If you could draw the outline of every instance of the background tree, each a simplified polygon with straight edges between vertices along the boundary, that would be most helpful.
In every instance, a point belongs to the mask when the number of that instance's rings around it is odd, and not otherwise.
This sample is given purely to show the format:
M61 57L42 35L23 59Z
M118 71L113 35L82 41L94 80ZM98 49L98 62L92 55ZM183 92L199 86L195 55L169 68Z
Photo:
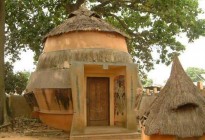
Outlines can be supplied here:
M191 78L193 82L204 81L205 81L205 80L202 76L202 74L205 74L205 69L203 69L195 67L188 67L186 70L187 75Z
M146 87L154 85L153 84L153 80L148 78L146 80L145 78L142 82L143 87Z
M24 90L25 90L28 80L28 79L30 75L30 73L26 71L22 71L15 73L13 71L13 67L11 63L7 62L5 64L5 92L9 94L11 94L16 93L21 95Z
M107 21L126 32L131 37L128 42L128 48L134 59L139 65L141 72L145 70L150 71L155 63L162 63L169 64L172 56L172 52L182 52L186 47L175 38L181 33L185 33L189 40L192 41L205 33L205 19L198 19L198 15L202 13L201 9L198 8L198 0L123 0L90 0L85 3L90 9L100 14ZM35 52L35 59L39 56L43 47L41 43L42 36L49 32L54 27L59 24L65 19L66 19L69 13L79 8L86 0L40 0L36 1L20 0L6 0L6 8L7 12L6 19L6 55L10 55L12 60L15 60L18 56L19 52L28 48ZM159 54L159 58L153 58L152 52L155 52Z
M14 87L15 89L15 76L13 71L13 67L11 63L7 62L6 62L4 66L5 72L4 80L5 82L5 92L8 94L16 92L15 91Z
M30 74L29 72L25 71L20 71L22 72L17 72L15 75L16 79L15 84L15 90L17 94L21 95L26 88L27 84Z

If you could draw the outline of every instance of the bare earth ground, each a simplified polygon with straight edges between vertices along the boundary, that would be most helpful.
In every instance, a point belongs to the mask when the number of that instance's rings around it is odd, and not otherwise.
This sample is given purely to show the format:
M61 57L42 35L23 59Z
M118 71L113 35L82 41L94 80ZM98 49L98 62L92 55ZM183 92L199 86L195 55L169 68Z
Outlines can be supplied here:
M46 136L40 135L36 136L38 135L34 136L25 136L24 134L20 134L13 132L2 132L0 135L0 139L9 140L64 140L69 139L68 137L66 138L67 137L57 136L52 137L50 136Z
M35 119L18 118L11 121L13 122L12 125L6 127L0 128L0 139L5 140L69 140L69 133L64 131L52 128L50 128L47 126L41 123L39 120Z
M69 133L64 131L52 128L50 128L47 126L41 123L39 120L35 119L17 118L12 121L12 125L10 125L6 127L0 128L0 139L5 140L69 140ZM141 139L137 139L135 140L139 140Z

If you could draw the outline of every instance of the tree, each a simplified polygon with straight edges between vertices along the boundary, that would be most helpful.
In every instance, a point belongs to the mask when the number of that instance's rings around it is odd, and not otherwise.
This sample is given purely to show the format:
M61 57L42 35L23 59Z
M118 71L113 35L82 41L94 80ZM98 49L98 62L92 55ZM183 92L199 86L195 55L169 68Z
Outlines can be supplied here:
M153 80L148 78L146 79L142 82L144 88L145 87L152 86L153 84Z
M198 0L122 0L90 0L85 3L92 10L100 14L107 21L126 32L131 37L128 42L129 51L138 64L140 69L150 71L153 67L154 63L162 63L169 64L174 51L179 53L185 50L185 46L175 39L181 33L185 33L190 41L196 39L201 35L205 35L205 19L198 19L198 15L203 12L198 7ZM6 54L12 56L11 59L18 58L19 51L26 48L29 48L35 52L35 58L37 59L43 48L41 42L42 36L49 32L54 27L66 19L69 13L79 8L86 0L40 0L36 1L20 0L6 0L6 7L7 11L6 20ZM155 52L159 53L159 58L154 59L151 52Z
M0 3L0 125L9 123L9 122L6 109L6 100L5 91L4 74L4 51L5 35L5 30L4 32L5 26L5 4L4 0L1 0Z
M23 72L17 72L15 75L16 79L15 86L15 90L17 94L21 95L22 93L26 88L27 84L30 74L30 73L26 71L21 71Z
M15 76L13 71L13 67L11 63L7 62L6 62L4 66L5 72L4 80L5 82L5 92L8 94L16 92L15 91L14 86L15 88Z
M4 5L4 1L0 1L0 126L3 122L3 112L4 106L3 108L4 104L4 80L3 76L4 78L4 68L3 70L4 64L4 40L5 42L4 35L4 30L5 18L4 20L5 16L4 18L5 12Z
M28 80L28 79L30 75L30 73L26 71L23 71L15 73L13 71L13 67L11 63L7 62L5 64L5 92L9 94L16 93L21 95L24 90L25 90Z
M201 75L201 74L205 74L205 69L203 69L195 67L188 67L186 70L187 75L191 78L193 82L204 81L205 81L205 80Z

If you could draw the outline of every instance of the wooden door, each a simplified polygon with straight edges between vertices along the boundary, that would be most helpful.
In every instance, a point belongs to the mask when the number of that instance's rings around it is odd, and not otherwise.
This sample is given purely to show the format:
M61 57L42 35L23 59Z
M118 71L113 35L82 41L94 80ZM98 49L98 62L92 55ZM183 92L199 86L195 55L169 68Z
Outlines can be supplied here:
M87 80L87 122L88 126L105 126L109 125L109 78L105 77L88 77Z

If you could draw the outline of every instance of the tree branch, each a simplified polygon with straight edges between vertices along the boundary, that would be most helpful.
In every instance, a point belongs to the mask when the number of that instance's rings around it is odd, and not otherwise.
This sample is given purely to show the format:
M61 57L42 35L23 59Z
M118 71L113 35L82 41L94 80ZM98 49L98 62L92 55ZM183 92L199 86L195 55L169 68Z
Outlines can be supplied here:
M72 2L67 2L65 6L64 6L66 10L67 13L69 14L74 11L78 9L79 9L79 7L87 0L76 0L78 1L74 4L70 3Z
M109 0L107 0L103 2L100 1L102 0L97 0L102 3L96 6L91 8L91 10L98 11L98 9L104 7L108 4L112 2Z
M113 14L109 13L105 14L108 16L111 16L115 18L120 24L130 35L134 35L133 31L132 31L129 29L127 24L117 16Z
M76 11L86 0L77 0L76 4L75 5L76 10L75 8Z

